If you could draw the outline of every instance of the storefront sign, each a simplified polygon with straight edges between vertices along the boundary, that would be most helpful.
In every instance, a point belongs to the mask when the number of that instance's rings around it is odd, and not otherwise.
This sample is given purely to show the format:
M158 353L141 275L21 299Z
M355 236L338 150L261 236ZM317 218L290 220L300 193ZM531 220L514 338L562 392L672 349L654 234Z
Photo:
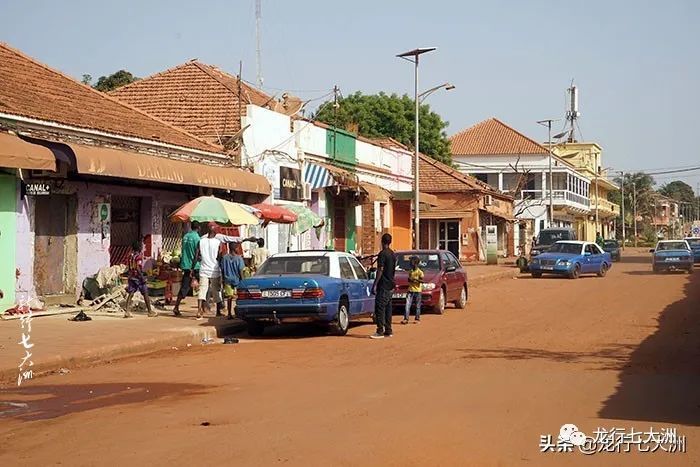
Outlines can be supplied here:
M498 256L497 247L498 240L497 233L497 225L486 225L486 242L487 264L497 264L497 254Z
M30 196L46 196L51 194L51 184L44 182L27 182L25 188L26 194Z
M301 180L301 170L289 167L283 167L279 167L280 175L280 199L292 201L301 201L303 197L303 186Z

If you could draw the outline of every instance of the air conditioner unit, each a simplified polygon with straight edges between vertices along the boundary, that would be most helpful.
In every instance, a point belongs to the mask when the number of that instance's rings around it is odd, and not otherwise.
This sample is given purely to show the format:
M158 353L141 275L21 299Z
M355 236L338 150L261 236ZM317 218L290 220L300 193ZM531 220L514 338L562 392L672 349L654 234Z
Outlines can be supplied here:
M312 191L311 184L309 183L304 183L303 186L303 199L306 200L311 200L312 196L311 197Z
M485 195L484 200L485 206L489 206L493 205L493 200L492 195Z

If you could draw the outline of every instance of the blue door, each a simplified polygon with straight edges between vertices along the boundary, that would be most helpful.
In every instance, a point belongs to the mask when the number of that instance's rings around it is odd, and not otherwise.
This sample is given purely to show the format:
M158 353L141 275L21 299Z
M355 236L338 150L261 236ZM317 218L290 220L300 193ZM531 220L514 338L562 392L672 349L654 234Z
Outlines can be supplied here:
M349 311L351 315L361 314L363 304L361 299L359 282L356 277L348 257L340 256L338 259L341 279L343 284L343 290L347 293L349 300Z
M357 281L358 287L357 285L358 300L361 302L360 313L372 313L374 310L374 303L375 299L370 292L373 281L369 279L369 277L366 271L356 258L352 257L348 257L349 260L353 267Z
M582 272L589 273L599 272L602 260L602 255L596 245L590 244L585 244L585 260L586 267Z

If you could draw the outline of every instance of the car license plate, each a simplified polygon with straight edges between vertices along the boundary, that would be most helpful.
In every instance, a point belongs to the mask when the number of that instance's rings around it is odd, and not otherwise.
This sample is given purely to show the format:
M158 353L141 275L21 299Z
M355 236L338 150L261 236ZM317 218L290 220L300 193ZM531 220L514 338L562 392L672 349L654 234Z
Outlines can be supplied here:
M678 261L681 259L677 257L668 257L664 259L668 262Z
M407 293L393 293L392 298L395 299L404 299L407 297Z
M263 290L262 293L262 297L265 298L284 298L291 297L291 291L287 290Z
M542 266L542 269L545 270L553 270L553 266Z

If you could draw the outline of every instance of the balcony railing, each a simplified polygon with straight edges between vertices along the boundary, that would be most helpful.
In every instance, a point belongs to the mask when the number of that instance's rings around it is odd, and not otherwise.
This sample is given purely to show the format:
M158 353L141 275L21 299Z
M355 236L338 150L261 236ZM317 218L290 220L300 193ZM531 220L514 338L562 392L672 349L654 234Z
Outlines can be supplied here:
M552 190L553 203L556 205L569 204L574 204L587 209L590 207L590 200L586 197L568 190ZM549 199L549 190L522 190L520 193L519 200L544 200L545 204Z
M598 201L598 210L602 210L618 215L620 214L620 206L605 199L600 198ZM591 202L591 209L595 209L596 201L594 198Z

